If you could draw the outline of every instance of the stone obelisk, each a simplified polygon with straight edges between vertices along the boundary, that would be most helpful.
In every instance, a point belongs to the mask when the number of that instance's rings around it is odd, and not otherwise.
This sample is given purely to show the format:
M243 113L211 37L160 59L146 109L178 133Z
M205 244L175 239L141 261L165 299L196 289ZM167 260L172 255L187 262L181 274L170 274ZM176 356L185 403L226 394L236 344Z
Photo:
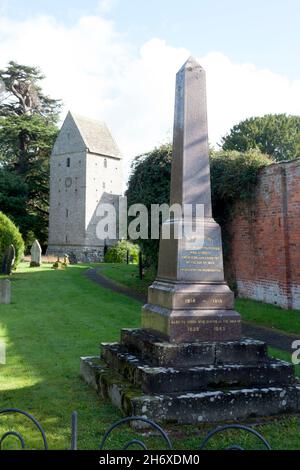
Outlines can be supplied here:
M234 296L224 280L221 232L219 226L212 217L207 119L206 86L205 71L194 58L190 57L177 74L176 79L175 114L174 118L173 151L170 204L181 204L183 220L169 219L163 223L170 225L171 239L160 239L159 262L157 279L149 289L148 302L143 308L142 319L143 328L152 330L172 342L239 340L241 333L241 324L240 315L234 311ZM185 236L176 240L174 226L181 223L185 227L193 223L193 218L184 212L188 204L192 209L192 214L195 214L196 205L202 205L202 220L194 219L196 223L203 224L203 238L191 240Z

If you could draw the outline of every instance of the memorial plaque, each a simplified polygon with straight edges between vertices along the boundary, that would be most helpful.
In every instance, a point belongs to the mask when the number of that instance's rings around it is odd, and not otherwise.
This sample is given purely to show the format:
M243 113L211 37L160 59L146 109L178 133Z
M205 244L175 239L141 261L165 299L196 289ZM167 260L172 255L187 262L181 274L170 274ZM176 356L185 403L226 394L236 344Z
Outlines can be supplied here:
M178 263L180 278L185 279L199 281L218 281L216 280L223 281L224 277L223 268L223 260L221 238L216 227L210 230L209 235L205 235L204 241L197 247L196 243L192 243L187 242L183 239L181 243L181 249L179 254Z

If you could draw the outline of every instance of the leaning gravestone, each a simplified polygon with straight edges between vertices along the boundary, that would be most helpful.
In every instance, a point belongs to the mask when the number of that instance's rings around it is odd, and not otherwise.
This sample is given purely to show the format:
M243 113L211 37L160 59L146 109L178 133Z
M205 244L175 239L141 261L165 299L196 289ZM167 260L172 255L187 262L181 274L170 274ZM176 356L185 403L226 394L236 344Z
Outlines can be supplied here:
M142 329L122 329L120 343L103 343L101 358L81 358L81 373L88 383L95 384L102 395L108 397L126 414L145 417L158 421L185 423L217 422L300 411L300 388L295 379L293 365L268 357L266 344L252 339L241 339L241 317L234 309L234 297L224 279L221 233L220 228L212 216L207 124L205 70L191 57L177 73L171 183L171 203L189 204L195 209L196 204L203 204L204 212L201 221L204 228L204 239L185 237L181 239L160 239L158 276L148 291L148 301L142 311ZM194 219L187 217L178 221L190 227ZM163 223L173 226L176 221L171 219Z
M38 240L35 240L31 248L31 260L30 267L40 267L42 263L42 250Z
M2 267L1 274L6 275L11 275L15 260L15 249L13 245L10 245L5 252L4 255L2 262Z
M11 281L7 279L0 279L0 304L10 304L11 302Z

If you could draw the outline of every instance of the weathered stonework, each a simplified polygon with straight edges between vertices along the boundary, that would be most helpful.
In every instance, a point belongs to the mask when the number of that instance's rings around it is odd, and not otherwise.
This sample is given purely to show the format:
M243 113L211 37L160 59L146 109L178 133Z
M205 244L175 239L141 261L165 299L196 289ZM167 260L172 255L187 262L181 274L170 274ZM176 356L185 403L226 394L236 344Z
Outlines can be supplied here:
M88 384L95 389L102 398L108 399L126 415L143 416L162 423L171 422L181 424L232 421L256 417L272 416L284 413L300 412L300 384L295 379L293 366L287 362L268 358L265 343L248 339L230 342L171 344L142 329L124 329L121 333L121 343L103 343L101 349L101 357L93 357L81 358L81 375Z
M11 281L8 279L0 279L0 304L10 304L11 302Z
M99 220L97 209L100 203L109 202L113 204L118 212L118 198L122 193L122 161L120 152L105 123L73 115L69 111L52 151L50 166L50 203L49 226L49 240L47 254L63 256L65 254L69 255L73 253L80 262L103 261L104 241L97 238L96 227ZM108 244L115 243L111 239Z

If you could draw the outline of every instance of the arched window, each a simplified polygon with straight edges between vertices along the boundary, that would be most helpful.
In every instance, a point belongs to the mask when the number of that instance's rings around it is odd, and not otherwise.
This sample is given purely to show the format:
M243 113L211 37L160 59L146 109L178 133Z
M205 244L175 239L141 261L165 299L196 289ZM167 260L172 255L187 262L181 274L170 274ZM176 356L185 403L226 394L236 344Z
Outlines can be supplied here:
M70 157L68 157L67 160L67 166L69 169L70 165Z
M107 168L107 160L105 157L104 162L104 168Z

